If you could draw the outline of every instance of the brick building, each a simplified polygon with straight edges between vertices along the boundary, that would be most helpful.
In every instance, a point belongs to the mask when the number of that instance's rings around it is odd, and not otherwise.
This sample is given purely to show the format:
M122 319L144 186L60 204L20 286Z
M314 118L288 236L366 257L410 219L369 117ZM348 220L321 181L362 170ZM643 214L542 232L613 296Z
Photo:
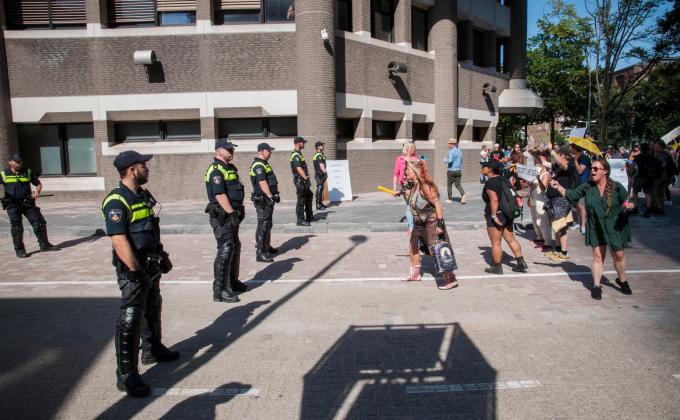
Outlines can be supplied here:
M437 181L444 184L444 158L448 137L457 137L467 156L465 177L476 180L478 172L478 151L483 143L493 143L499 113L526 113L543 104L525 85L527 0L18 0L0 0L0 156L4 160L9 152L19 150L28 165L41 174L46 190L62 197L99 197L119 181L111 162L118 152L131 148L156 155L150 163L152 189L159 199L204 197L203 173L211 159L215 137L230 136L238 146L235 162L245 179L258 143L265 140L277 148L271 161L280 178L284 198L293 198L288 159L293 136L302 135L312 144L323 139L329 159L349 159L353 192L373 191L376 185L390 185L392 165L404 142L415 141L420 154L427 155ZM149 60L151 50L155 58L151 64L136 63L135 52Z

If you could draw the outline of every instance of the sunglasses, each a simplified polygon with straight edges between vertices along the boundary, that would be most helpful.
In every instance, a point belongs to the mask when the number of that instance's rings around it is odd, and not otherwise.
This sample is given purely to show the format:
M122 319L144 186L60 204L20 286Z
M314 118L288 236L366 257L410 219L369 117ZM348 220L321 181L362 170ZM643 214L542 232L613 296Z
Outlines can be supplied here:
M605 168L595 167L591 167L591 171L596 172L601 171L605 171Z

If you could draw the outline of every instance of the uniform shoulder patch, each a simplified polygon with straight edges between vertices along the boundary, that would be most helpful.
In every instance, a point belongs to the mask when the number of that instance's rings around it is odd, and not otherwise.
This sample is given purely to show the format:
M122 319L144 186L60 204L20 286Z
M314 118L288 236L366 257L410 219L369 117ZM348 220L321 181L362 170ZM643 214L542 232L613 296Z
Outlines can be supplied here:
M216 175L215 177L214 175L212 179L214 184L220 184L222 181L221 177Z
M264 174L264 168L262 166L258 166L254 171L256 174L261 175L263 172Z
M108 217L111 222L116 223L120 222L122 218L122 210L120 209L111 209L108 213Z

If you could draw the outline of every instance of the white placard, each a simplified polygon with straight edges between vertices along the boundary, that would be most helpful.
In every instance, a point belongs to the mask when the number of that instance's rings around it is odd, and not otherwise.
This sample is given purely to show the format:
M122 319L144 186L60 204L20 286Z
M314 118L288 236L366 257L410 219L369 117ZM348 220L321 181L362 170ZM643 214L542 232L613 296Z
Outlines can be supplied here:
M610 178L622 184L627 191L628 188L628 178L626 170L626 159L609 159L608 162L610 166L611 171Z
M530 182L534 182L538 175L538 168L534 166L529 166L518 164L516 166L516 173L519 178L526 180Z
M586 128L584 127L581 127L577 128L572 128L570 133L569 136L570 138L575 137L581 137L581 138L585 137L586 133Z
M328 194L330 202L352 201L353 197L349 169L349 164L348 160L327 160L326 163L328 178Z

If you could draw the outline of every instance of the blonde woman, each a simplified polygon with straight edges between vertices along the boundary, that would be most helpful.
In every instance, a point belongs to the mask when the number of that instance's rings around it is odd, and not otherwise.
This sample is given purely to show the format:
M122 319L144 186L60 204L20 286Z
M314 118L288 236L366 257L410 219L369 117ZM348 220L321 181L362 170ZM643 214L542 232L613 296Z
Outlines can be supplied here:
M401 155L396 158L395 161L393 171L393 190L396 191L396 195L400 195L403 193L402 188L405 182L407 163L410 160L417 159L415 143L410 142L403 145ZM413 218L407 204L406 209L406 219L409 231L413 229Z
M419 160L408 160L407 165L406 180L404 187L408 205L414 219L414 226L410 236L409 249L409 254L411 266L410 273L407 281L419 281L421 277L421 258L419 252L420 244L426 245L428 249L435 244L438 238L443 237L445 241L450 242L447 235L439 192L427 168L425 161ZM443 282L437 287L442 290L447 290L457 287L458 283L453 272L445 272Z

